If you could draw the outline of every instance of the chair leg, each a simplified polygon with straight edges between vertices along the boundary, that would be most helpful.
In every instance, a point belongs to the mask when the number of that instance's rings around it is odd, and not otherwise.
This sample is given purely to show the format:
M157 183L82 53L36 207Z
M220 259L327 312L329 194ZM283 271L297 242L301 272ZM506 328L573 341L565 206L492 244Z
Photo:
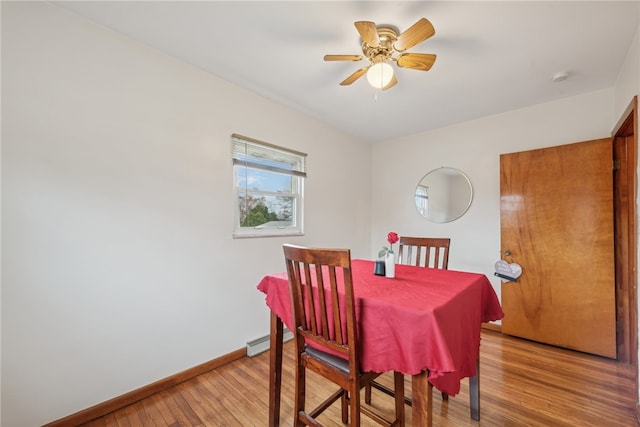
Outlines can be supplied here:
M448 401L448 397L449 397L447 393L443 392L441 392L442 400L444 401Z
M306 377L305 368L298 362L296 368L295 391L294 414L294 426L299 427L303 427L306 425L300 419L300 413L305 411L305 401L306 381Z
M404 384L404 376L401 372L394 371L394 388L395 412L396 420L400 427L404 427L405 420L404 417L404 406L405 402L404 395L405 397Z
M365 403L369 405L371 404L372 390L372 388L370 384L367 384L365 387Z
M358 384L353 384L349 391L349 400L351 416L350 424L349 425L353 427L360 427L361 416L360 393L360 388Z
M343 391L342 397L341 398L342 420L343 424L344 424L348 423L349 419L349 411L350 399L349 399L346 391Z

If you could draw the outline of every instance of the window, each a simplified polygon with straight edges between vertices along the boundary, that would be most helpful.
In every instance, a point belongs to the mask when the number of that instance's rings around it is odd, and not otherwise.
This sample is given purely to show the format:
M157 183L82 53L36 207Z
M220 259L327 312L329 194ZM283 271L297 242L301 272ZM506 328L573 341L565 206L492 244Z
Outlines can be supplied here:
M303 235L303 196L306 154L280 147L239 135L232 134L232 150L234 181L235 213L234 237L248 237L290 235Z
M423 185L419 184L415 191L415 202L416 206L419 211L423 216L428 217L428 187Z

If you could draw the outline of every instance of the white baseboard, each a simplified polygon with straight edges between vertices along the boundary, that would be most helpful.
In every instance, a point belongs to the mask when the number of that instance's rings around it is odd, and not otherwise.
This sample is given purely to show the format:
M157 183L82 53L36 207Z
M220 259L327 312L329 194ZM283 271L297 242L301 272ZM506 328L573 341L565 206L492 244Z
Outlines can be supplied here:
M257 339L247 342L246 348L247 356L252 357L257 355L265 351L269 350L270 342L270 336L266 335ZM283 330L283 341L285 342L291 340L293 336L292 332L285 327Z

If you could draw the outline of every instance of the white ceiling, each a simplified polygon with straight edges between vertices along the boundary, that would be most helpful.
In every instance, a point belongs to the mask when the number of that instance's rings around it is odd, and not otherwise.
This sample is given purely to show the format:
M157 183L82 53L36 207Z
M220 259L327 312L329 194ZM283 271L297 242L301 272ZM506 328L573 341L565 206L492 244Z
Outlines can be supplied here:
M638 27L640 12L637 1L496 1L385 2L377 1L232 1L103 1L54 2L94 21L254 92L307 114L363 140L371 143L613 86ZM352 23L361 20L394 25L402 32L423 16L433 23L437 34L408 51L438 54L433 68L428 72L396 68L399 83L390 90L376 94L363 77L350 86L338 86L340 82L367 62L323 62L324 54L361 54L359 35ZM561 83L554 83L550 77L564 70L571 76Z

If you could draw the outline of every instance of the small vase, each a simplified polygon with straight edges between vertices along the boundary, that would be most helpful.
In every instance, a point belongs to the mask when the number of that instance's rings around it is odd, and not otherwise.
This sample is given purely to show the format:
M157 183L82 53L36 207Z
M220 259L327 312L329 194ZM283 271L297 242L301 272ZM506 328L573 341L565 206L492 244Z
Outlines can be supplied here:
M392 252L387 252L385 255L385 276L388 278L394 278L395 276L395 254Z

